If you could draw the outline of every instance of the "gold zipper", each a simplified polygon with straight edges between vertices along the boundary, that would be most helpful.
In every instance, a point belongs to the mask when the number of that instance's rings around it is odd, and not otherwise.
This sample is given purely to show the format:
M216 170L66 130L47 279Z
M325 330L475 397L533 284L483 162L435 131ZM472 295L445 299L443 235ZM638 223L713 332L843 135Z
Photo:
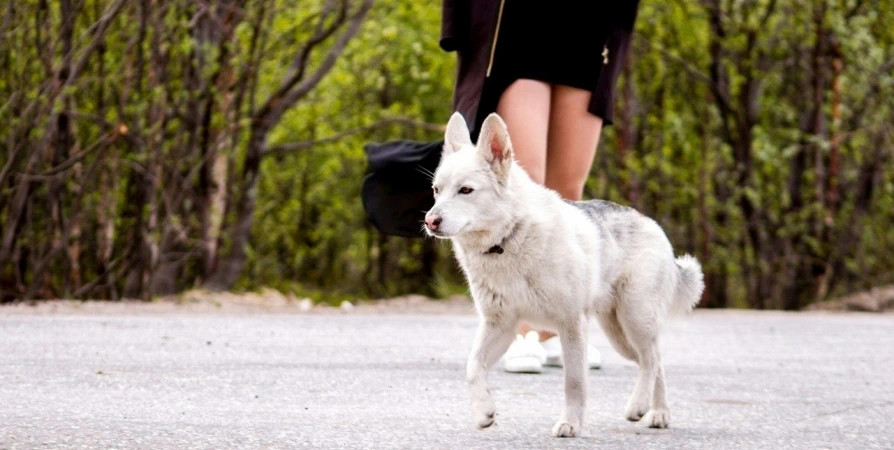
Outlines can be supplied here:
M492 43L489 59L489 61L486 72L486 77L490 76L493 64L495 51L496 46L501 24L502 15L504 7L505 0L501 0L498 15L494 37Z

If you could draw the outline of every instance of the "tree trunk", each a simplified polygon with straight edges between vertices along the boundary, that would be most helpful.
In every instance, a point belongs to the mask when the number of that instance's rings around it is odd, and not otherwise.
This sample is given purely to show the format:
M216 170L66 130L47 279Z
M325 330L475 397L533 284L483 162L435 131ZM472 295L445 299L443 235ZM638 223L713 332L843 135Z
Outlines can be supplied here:
M204 287L214 291L219 291L231 289L237 280L245 263L247 255L246 250L249 241L257 195L261 158L266 148L269 129L265 124L258 124L252 129L246 153L246 157L241 178L243 182L241 188L241 194L237 203L234 223L229 236L229 252L218 261L215 271Z

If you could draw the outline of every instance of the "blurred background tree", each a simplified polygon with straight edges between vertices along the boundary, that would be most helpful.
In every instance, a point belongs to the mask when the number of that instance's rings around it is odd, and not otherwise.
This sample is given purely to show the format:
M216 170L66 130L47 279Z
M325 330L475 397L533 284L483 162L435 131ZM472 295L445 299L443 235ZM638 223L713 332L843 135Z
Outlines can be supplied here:
M0 300L55 298L150 298L197 287L244 290L266 286L323 299L385 296L414 292L440 297L465 290L446 243L381 236L367 222L359 200L366 142L396 139L436 140L449 113L456 58L437 48L441 3L386 0L235 1L153 0L10 0L0 17L0 135L4 149L0 155ZM680 0L642 3L633 44L618 87L617 124L605 132L585 195L633 205L663 224L679 252L691 252L702 260L708 277L704 306L796 309L818 299L892 282L894 267L894 170L889 162L894 154L894 2L883 0L757 0L738 2Z

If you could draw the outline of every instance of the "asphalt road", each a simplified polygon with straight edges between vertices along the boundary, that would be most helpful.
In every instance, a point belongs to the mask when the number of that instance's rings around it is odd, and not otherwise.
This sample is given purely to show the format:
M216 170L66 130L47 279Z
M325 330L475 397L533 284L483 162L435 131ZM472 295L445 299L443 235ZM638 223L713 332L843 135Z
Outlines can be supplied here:
M477 318L468 315L248 314L176 313L156 315L53 315L5 314L0 311L0 449L96 448L200 449L247 448L459 448L685 448L760 449L894 448L894 317L856 314L701 312L676 321L667 329L662 345L670 395L672 427L655 431L621 418L636 369L617 355L594 325L590 335L605 356L605 368L590 373L588 416L581 438L559 440L548 434L562 406L561 368L538 375L512 375L493 370L490 380L497 400L497 427L480 432L473 427L462 373Z

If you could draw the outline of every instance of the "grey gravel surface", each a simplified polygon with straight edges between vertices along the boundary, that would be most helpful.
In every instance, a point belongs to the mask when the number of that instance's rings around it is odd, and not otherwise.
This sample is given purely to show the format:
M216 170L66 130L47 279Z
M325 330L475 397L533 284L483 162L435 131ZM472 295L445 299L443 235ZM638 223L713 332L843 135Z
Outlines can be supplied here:
M617 356L594 324L591 339L604 354L604 368L590 372L588 418L581 438L559 440L548 436L562 406L561 369L548 369L541 375L511 375L495 369L490 376L498 407L497 427L483 431L473 429L464 380L464 364L477 321L473 315L247 314L184 313L128 315L58 315L0 314L0 449L103 448L196 449L251 448L490 448L687 448L754 449L894 448L894 317L862 314L699 312L671 323L661 342L670 393L672 424L668 430L652 430L621 418L627 397L634 383L635 367Z

